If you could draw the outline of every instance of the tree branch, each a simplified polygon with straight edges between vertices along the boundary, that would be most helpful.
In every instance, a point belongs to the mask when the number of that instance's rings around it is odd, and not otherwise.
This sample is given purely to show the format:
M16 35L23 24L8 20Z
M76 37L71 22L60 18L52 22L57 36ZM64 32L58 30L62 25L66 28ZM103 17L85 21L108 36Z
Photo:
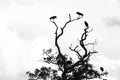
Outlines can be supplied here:
M89 26L87 22L85 20L84 24L85 22L85 26L84 33L82 35L80 40L78 40L80 45L83 49L85 53L80 60L79 60L69 68L68 69L68 70L73 68L83 63L87 60L89 59L91 52L88 53L88 51L86 47L85 46L84 42L87 38L88 34L87 36L88 31L87 31L89 28ZM72 49L70 49L74 51L76 50ZM88 59L85 59L86 58Z
M75 21L80 19L81 18L73 19L71 21L71 15L69 13L69 22L68 20L62 28L61 26L61 32L58 36L58 38L62 35L63 35L65 27L66 27L68 23Z
M79 57L80 59L82 57L79 52L81 50L75 50L78 48L78 44L73 50L72 48L72 44L69 48L70 50L76 53L77 53L77 54Z
M81 41L80 39L79 42L81 46L85 52L84 57L86 57L88 52L86 47L85 46L84 42L86 39L88 35L87 33L89 32L87 31L89 28L89 26L87 22L86 21L84 22L86 27L84 30L84 32L81 37Z
M64 69L66 69L66 65L63 54L62 54L58 43L58 39L63 35L65 27L66 27L68 23L75 21L80 19L81 18L73 19L71 21L71 15L69 13L69 22L68 20L62 28L59 29L61 29L61 33L60 34L56 33L58 32L58 28L59 28L55 22L54 21L50 21L56 26L55 37L55 46L57 47L59 55L60 55L64 63Z
M85 46L92 45L97 45L97 41L95 40L94 42L85 44Z

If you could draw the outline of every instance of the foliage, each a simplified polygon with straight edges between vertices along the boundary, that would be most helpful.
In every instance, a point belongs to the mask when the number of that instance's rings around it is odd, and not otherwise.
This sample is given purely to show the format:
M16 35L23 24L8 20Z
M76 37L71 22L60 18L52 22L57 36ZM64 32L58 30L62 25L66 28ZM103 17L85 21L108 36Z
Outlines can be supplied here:
M75 53L78 57L78 61L75 62L70 56L61 52L61 49L58 43L59 38L62 36L67 25L68 24L74 21L81 19L83 16L83 14L79 12L77 12L75 13L79 16L77 18L73 19L71 19L71 15L69 13L69 19L65 24L64 26L59 28L54 20L58 18L55 16L50 17L50 21L56 26L55 35L55 46L57 49L57 53L53 53L51 48L47 50L43 50L44 55L48 56L46 57L44 57L43 60L44 62L49 64L53 64L57 66L57 69L53 69L50 67L44 67L44 66L39 69L35 69L34 73L33 73L29 71L25 73L28 74L29 78L29 80L37 80L41 79L46 80L84 80L97 78L102 79L102 76L109 74L103 69L105 68L101 67L100 68L101 71L96 70L92 64L90 62L90 58L93 54L98 53L95 49L94 51L94 45L96 45L96 41L91 43L85 43L86 38L87 40L88 33L92 31L94 29L89 30L89 23L88 25L87 21L84 21L85 26L84 31L81 36L79 40L77 41L80 43L73 48L72 47L72 43L69 48L69 49ZM88 50L86 46L88 46L89 45L93 45L92 49ZM60 31L62 32L58 34L58 29L62 30ZM81 50L85 51L84 52L83 55L81 54ZM60 72L61 72L61 74L57 73ZM81 48L83 49L80 49Z

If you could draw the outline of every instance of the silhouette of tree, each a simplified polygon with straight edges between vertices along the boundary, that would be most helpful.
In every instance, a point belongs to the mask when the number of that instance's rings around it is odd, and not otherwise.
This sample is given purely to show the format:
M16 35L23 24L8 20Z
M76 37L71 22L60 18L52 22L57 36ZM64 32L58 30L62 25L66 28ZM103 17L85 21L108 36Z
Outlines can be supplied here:
M101 67L100 66L100 71L95 69L93 65L90 62L90 58L93 54L98 53L95 49L94 51L94 45L96 45L97 41L90 43L85 43L86 40L89 32L90 32L94 29L89 30L89 25L87 21L84 21L85 26L84 31L81 36L79 40L77 41L80 43L73 48L72 47L72 43L69 48L69 49L75 53L76 53L78 57L78 61L75 62L69 55L65 54L62 53L59 44L59 38L62 36L67 25L68 24L74 21L76 21L82 18L83 16L83 14L79 12L77 12L75 13L79 16L77 18L73 19L71 19L71 15L69 13L69 20L67 21L63 27L60 27L61 33L58 33L58 30L59 28L56 23L55 20L51 20L51 19L55 19L58 17L54 16L50 17L50 21L54 24L56 28L55 33L55 46L57 49L57 53L52 53L52 49L51 48L47 50L43 50L44 55L46 55L48 56L43 58L45 63L52 64L56 65L58 67L57 70L50 67L42 67L39 69L35 69L34 73L33 73L29 71L25 73L28 74L29 78L29 80L37 80L41 79L46 80L85 80L97 78L102 79L102 76L109 74L103 69L105 68ZM87 49L88 44L89 45L93 45L92 49ZM85 51L81 54L81 50ZM60 72L61 72L61 74L57 73Z

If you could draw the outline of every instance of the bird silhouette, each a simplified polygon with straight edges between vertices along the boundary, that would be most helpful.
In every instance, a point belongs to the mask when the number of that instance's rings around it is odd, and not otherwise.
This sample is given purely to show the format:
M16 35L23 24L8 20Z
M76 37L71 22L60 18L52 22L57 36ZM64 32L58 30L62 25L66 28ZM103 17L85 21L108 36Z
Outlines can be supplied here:
M100 69L103 73L104 69L103 66L102 68L101 66Z
M56 16L52 16L51 18L50 16L50 21L52 19L56 19L58 17Z
M87 27L89 26L87 22L86 21L84 22Z
M79 12L76 12L77 15L82 16L83 16L83 14Z

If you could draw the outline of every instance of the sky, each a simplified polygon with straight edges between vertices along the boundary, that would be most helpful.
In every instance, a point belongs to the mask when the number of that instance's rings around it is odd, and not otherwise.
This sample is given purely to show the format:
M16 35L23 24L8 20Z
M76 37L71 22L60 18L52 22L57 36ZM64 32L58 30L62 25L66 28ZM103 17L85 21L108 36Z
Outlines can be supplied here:
M49 17L53 16L57 16L56 22L61 28L68 19L68 14L70 13L73 19L74 18L78 17L75 13L78 11L84 14L84 17L80 20L72 23L67 26L64 35L60 40L60 46L65 46L61 48L63 52L67 52L70 44L77 41L78 37L79 39L81 34L84 27L83 22L86 20L89 24L91 29L92 27L93 29L94 30L90 33L87 42L91 42L97 39L98 43L95 49L100 52L99 53L94 55L92 60L90 61L96 66L102 66L108 71L109 75L107 76L108 80L119 80L120 76L119 77L120 71L120 53L119 55L120 49L120 36L119 38L120 30L120 0L0 0L0 80L26 80L27 76L26 77L25 72L28 70L33 70L34 68L47 64L37 61L42 58L42 53L43 49L49 49L50 47L54 48L54 36L55 26L49 21Z

